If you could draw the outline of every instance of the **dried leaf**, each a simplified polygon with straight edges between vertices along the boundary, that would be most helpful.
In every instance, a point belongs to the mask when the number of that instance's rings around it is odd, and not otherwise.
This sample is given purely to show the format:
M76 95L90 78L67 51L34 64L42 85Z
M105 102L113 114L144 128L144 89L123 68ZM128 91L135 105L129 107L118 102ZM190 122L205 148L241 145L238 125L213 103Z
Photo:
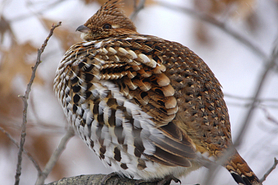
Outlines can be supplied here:
M11 88L11 84L15 77L19 75L27 82L30 78L32 69L30 68L32 67L34 62L31 63L30 59L27 58L32 54L35 54L37 50L36 49L30 42L26 42L22 44L19 45L18 43L14 42L13 43L9 49L0 49L2 53L1 63L0 74L0 89L1 95L5 97L7 94L11 93L12 89ZM43 84L43 81L38 75L35 79L35 83Z
M227 18L232 18L235 20L239 20L237 19L243 20L243 21L246 25L252 32L256 31L255 28L260 28L257 26L259 23L259 19L257 19L254 6L255 6L255 0L220 0L222 1L216 0L210 0L206 1L200 0L195 0L194 3L195 9L197 9L197 11L202 12L208 15L209 16L216 18L216 19L222 16L226 19ZM205 39L208 38L208 33L203 29L199 29L200 25L195 26L195 34L197 38L197 39L202 42L207 40Z
M255 1L253 0L237 0L237 7L238 7L236 11L234 12L234 16L237 18L245 19L245 20L253 14L255 9L254 7L255 5Z
M230 17L234 17L244 19L252 14L254 11L255 0L223 0L221 1L217 0L213 0L205 1L205 2L201 0L195 0L194 2L195 8L206 13L214 15L225 14L226 16ZM226 14L228 12L230 13L227 16Z
M225 3L217 1L218 0L210 0L206 1L200 0L195 0L194 3L195 9L196 9L201 12L203 12L207 14L213 15L221 13L222 11L225 7Z
M197 39L200 43L201 44L209 44L209 45L213 43L210 36L209 29L208 30L207 25L203 24L202 22L198 21L195 26L195 35L197 38Z
M2 124L6 122L6 121L13 120L22 116L23 103L22 102L20 98L18 98L18 94L15 94L15 92L11 92L9 93L4 95L3 93L0 97L0 103L1 101L0 108L0 115L1 119L0 124Z
M249 30L251 32L258 31L259 28L262 28L260 27L261 23L260 20L258 16L257 12L253 12L250 16L246 18L246 22Z
M13 38L14 36L14 35L10 26L10 22L9 22L5 19L3 15L1 15L0 18L0 43L3 43L5 33L9 33Z

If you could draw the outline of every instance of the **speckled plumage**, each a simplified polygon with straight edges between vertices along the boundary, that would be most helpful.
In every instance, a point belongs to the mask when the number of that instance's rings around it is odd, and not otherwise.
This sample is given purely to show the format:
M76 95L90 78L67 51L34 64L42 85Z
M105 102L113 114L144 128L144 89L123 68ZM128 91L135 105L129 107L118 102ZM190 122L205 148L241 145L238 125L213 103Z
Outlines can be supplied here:
M131 177L135 176L147 180L163 179L170 174L177 178L209 163L213 163L224 154L227 149L232 147L229 117L220 84L204 61L192 51L183 45L156 37L137 33L135 26L121 11L117 0L110 0L93 16L83 25L77 28L82 33L82 37L85 41L73 45L66 53L57 70L54 85L54 90L60 101L68 120L86 143L99 157L103 162L117 171ZM223 165L229 170L238 184L260 184L256 176L235 150Z

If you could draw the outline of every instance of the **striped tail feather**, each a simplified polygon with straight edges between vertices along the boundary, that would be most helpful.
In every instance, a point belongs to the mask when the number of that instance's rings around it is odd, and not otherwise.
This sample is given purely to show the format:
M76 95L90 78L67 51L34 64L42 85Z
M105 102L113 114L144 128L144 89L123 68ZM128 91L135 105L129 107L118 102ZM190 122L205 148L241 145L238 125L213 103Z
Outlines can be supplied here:
M262 185L262 184L243 158L236 152L236 154L230 158L229 162L225 165L226 169L230 172L235 181L240 185Z

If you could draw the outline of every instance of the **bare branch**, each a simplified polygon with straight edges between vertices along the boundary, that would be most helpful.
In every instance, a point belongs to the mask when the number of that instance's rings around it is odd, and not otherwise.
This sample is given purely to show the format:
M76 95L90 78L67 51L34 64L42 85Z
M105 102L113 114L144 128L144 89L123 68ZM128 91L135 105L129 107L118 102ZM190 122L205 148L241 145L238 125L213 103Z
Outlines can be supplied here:
M268 57L267 56L262 50L249 40L235 31L234 31L230 28L228 28L226 24L223 22L221 22L208 15L201 13L195 11L188 8L178 6L168 3L163 2L159 2L159 6L160 5L164 7L185 13L190 15L194 17L212 25L218 28L232 37L249 48L250 49L258 56L263 59L265 59Z
M40 175L41 171L41 170L38 163L37 162L32 156L32 155L23 148L23 153L27 155L27 156L32 162ZM1 127L0 126L0 130L14 143L19 149L19 145L15 140L14 138L13 140L13 137Z
M274 163L272 167L266 172L262 178L261 180L260 178L260 182L264 182L270 173L275 169L278 164L278 161L275 157L274 159Z
M66 145L70 138L74 136L74 131L72 127L69 127L65 135L61 140L58 147L53 153L45 167L41 174L39 176L36 182L36 185L43 185L46 178L49 174L55 165L59 158L61 154L64 150L66 146Z
M157 182L146 182L142 180L138 180L127 178L120 176L118 176L116 175L110 178L104 183L102 182L105 177L106 179L107 175L103 174L94 174L92 175L83 175L65 178L62 179L58 181L52 182L46 185L66 185L85 184L95 184L112 185L116 185L114 184L121 185L132 185L136 184L145 185L157 185Z
M264 113L267 119L268 120L273 123L277 125L278 125L278 120L275 119L268 111L265 107L261 106L260 105L260 110L261 108Z
M243 132L244 133L248 127L250 123L250 121L253 116L254 111L256 106L257 106L258 100L265 84L267 77L269 73L275 65L278 55L278 45L274 44L274 46L272 50L272 53L269 59L266 63L267 64L266 67L262 73L261 78L259 78L259 82L257 83L258 85L256 89L253 98L254 96L254 99L244 119L242 124L239 125L242 125L239 133L235 140L234 144L235 146L239 146L244 136Z
M20 143L19 148L17 166L15 178L15 185L18 185L20 180L21 170L22 156L23 148L25 141L26 131L27 115L28 105L29 93L30 95L32 85L35 78L35 74L38 66L41 62L41 55L43 52L46 46L48 41L53 34L55 28L56 28L61 25L61 21L57 24L52 26L52 27L48 36L45 40L43 44L39 50L38 48L37 60L34 66L33 68L32 66L32 74L29 82L27 85L27 87L24 96L20 96L22 100L24 105L23 112L23 121L21 127L22 128L21 133Z
M254 101L254 97L246 97L234 95L224 93L225 98L229 98L234 99L232 100L237 100L241 101L239 103L231 102L227 99L226 102L229 106L233 106L246 107L244 108L249 107L252 105L252 101ZM261 98L257 99L256 107L261 108L265 112L263 113L267 113L264 107L276 109L278 109L278 99L274 98ZM269 120L273 122L273 119L269 119ZM264 114L267 116L269 116L269 114Z
M250 101L254 100L254 97L244 97L230 94L224 93L224 96L230 98L241 100ZM258 102L277 102L278 104L278 99L274 98L263 98L261 99L257 99Z
M144 8L145 0L140 0L140 1L137 6L136 1L137 0L134 0L134 10L132 14L130 15L130 19L133 20L134 20L134 19L143 8Z

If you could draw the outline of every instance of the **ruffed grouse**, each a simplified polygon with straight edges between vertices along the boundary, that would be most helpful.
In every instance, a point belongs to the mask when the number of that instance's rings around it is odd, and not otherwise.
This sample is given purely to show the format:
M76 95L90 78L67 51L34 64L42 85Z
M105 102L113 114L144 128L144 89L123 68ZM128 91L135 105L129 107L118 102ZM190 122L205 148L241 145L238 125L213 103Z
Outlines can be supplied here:
M229 117L220 84L204 61L192 51L183 45L153 36L139 34L131 20L124 15L120 9L118 0L108 0L85 24L78 27L77 31L82 32L81 36L85 41L73 45L66 53L57 70L54 85L55 92L59 99L68 120L80 136L102 161L116 171L130 177L138 177L147 181L153 181L170 177L178 178L200 167L217 161L229 148L233 148L231 137ZM261 184L247 164L234 149L222 165L230 172L237 183L246 185Z

